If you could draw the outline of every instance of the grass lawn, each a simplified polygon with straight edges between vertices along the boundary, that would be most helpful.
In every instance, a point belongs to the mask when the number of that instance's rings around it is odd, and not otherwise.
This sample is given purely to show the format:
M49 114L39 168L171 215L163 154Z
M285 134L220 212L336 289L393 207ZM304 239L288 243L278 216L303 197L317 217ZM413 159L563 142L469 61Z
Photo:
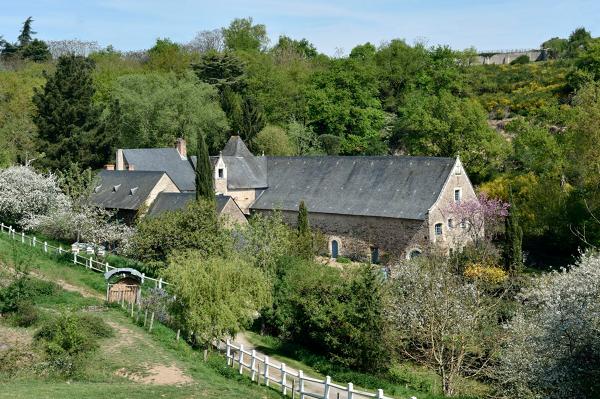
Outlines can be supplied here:
M122 309L106 306L102 300L105 289L103 275L71 263L66 259L48 255L36 249L17 243L13 244L5 235L0 235L0 264L26 263L34 277L61 283L84 293L60 289L55 294L36 299L35 305L40 314L40 320L32 328L11 327L9 318L0 318L0 351L3 343L27 343L44 320L64 311L81 312L92 312L100 317L115 330L115 337L101 339L97 350L90 354L78 376L70 380L45 374L42 366L36 365L8 375L0 375L0 398L150 398L155 397L178 398L205 397L234 398L275 398L282 397L276 391L251 383L248 378L239 376L234 370L226 367L224 358L217 354L211 354L206 363L201 353L193 349L183 340L177 341L173 331L157 322L151 334L135 323ZM27 347L32 353L38 351L34 342Z

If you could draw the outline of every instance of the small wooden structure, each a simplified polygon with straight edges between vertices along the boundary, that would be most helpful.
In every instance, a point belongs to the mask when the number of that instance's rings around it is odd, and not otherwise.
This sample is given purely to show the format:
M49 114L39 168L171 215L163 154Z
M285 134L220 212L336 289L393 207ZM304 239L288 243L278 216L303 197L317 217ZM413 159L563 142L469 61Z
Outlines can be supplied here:
M144 276L138 271L132 268L117 268L104 273L105 280L107 281L106 298L107 302L130 303L139 303L141 295L141 284Z

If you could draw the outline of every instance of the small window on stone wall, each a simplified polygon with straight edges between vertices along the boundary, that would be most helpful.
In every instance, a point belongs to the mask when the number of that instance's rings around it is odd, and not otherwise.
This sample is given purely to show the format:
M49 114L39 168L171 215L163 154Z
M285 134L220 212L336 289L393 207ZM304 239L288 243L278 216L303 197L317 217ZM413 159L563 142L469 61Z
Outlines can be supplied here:
M462 189L458 188L454 190L454 200L457 204L458 203L461 201L462 194L461 196L461 190Z
M223 168L219 168L218 171L218 178L223 178L224 176L224 170Z
M451 219L448 219L448 226L450 229L454 228L454 223L453 219L449 218Z
M413 259L419 257L421 255L421 251L418 249L415 249L411 250L408 257L410 258L408 259Z
M435 235L437 236L441 236L442 234L442 223L438 223L434 225Z

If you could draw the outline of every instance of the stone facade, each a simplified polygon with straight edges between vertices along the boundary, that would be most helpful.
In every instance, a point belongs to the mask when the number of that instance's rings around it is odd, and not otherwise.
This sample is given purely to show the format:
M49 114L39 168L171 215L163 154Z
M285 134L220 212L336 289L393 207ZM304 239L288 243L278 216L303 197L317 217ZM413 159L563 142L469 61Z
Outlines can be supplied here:
M248 223L246 216L242 213L240 209L233 200L229 200L226 204L221 211L220 215L225 217L225 223L228 227L232 227L234 225L244 225Z
M448 178L440 195L437 201L430 209L427 220L428 224L428 234L431 239L430 241L438 246L449 250L464 245L466 238L460 220L453 220L455 219L448 209L449 205L457 199L455 197L457 189L459 193L458 201L466 201L476 199L477 197L472 185L459 159L457 159L453 172ZM436 224L441 224L441 234L436 234Z
M333 240L338 241L338 255L356 260L369 261L372 255L372 249L377 248L378 256L383 264L390 260L403 258L407 257L410 251L414 249L421 251L428 245L427 227L426 222L419 220L332 214L318 213L309 213L309 222L312 228L320 231L325 235L327 242L327 254L331 255ZM281 211L283 219L289 225L295 227L297 220L297 212L287 211ZM264 214L269 215L272 211L254 211Z
M165 173L159 181L154 187L144 202L146 207L146 209L151 206L154 201L159 193L164 192L172 192L176 193L180 192L176 185L173 182L166 173Z

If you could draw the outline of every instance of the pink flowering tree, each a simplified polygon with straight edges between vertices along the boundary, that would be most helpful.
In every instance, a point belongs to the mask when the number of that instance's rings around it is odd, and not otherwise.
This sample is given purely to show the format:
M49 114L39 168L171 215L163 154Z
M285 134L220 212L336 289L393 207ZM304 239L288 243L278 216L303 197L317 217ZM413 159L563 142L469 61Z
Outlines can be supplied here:
M508 215L509 204L498 199L492 198L483 193L475 199L464 200L459 202L452 202L443 212L459 223L456 227L460 233L454 235L461 238L467 236L476 246L483 241L491 241L500 230L503 225L505 219Z

